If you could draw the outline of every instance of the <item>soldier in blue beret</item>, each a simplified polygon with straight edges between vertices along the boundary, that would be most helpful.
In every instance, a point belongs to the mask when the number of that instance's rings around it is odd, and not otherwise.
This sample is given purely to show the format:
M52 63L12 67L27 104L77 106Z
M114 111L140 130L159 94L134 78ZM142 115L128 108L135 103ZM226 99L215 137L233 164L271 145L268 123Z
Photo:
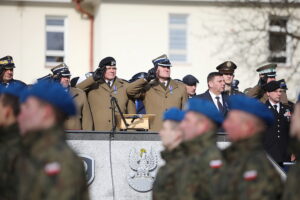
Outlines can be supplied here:
M18 82L14 82L6 87L1 86L0 93L0 151L0 199L17 199L18 182L18 178L16 172L16 163L21 151L20 139L21 139L19 128L17 122L17 117L20 111L19 97L24 88L24 85Z
M230 110L225 121L224 120L223 126L228 135L229 139L232 141L232 145L223 151L222 153L226 162L226 166L219 175L214 194L214 199L224 200L243 199L263 199L276 200L281 198L283 188L283 184L279 174L268 159L264 150L262 143L262 137L268 127L272 126L274 122L274 117L270 110L263 104L257 100L243 95L232 95L229 100L229 106Z
M176 177L176 193L173 193L172 199L211 199L212 197L211 191L215 185L215 177L220 171L224 164L221 154L216 145L217 133L218 128L222 123L224 119L212 102L203 99L193 98L188 100L185 110L186 114L180 125L180 127L183 132L184 139L181 148L183 149L184 155L181 165L178 171L180 171Z
M7 86L12 83L17 82L24 85L25 86L26 84L19 80L17 80L13 79L15 65L12 57L10 56L6 56L1 58L0 59L0 85Z
M40 81L22 94L21 99L21 112L18 119L22 136L22 153L18 162L19 188L19 199L27 200L32 199L88 199L88 192L83 163L73 150L67 144L65 140L65 134L63 130L63 125L66 118L76 114L76 108L72 98L59 83L45 80Z
M179 128L179 124L184 117L184 112L177 108L173 107L164 112L163 117L163 123L162 128L159 133L163 144L165 148L161 153L161 157L165 160L166 164L160 168L156 176L156 179L153 186L153 199L158 200L172 199L172 195L176 193L176 189L175 184L176 176L181 165L182 159L184 154L180 144L183 138L182 132Z

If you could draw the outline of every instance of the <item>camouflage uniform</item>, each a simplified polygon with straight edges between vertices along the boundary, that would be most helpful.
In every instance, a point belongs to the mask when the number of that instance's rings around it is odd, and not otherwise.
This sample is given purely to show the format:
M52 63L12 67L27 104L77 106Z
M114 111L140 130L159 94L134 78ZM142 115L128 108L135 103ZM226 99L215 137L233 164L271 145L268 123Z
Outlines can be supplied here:
M64 137L65 134L61 127L53 127L46 130L35 132L28 132L22 139L22 156L18 164L18 169L20 180L19 199L24 200L55 200L64 200L89 199L83 164L81 160L76 155L65 142Z
M173 150L171 151L165 150L161 152L161 157L165 160L166 164L160 168L156 176L156 179L154 183L153 188L152 194L153 196L153 200L160 200L175 199L175 197L171 194L175 194L176 192L175 182L176 178L175 176L178 174L181 169L184 154L182 146L178 146Z
M244 139L235 143L223 152L224 158L226 162L226 166L222 170L218 180L216 189L214 193L215 197L214 199L223 200L276 200L281 198L283 188L283 184L278 173L267 158L262 145L262 135L258 134L250 138Z
M190 141L186 142L182 144L185 152L186 152L186 157L183 164L181 168L178 172L180 175L178 179L176 180L177 184L177 192L176 196L181 200L200 199L212 199L212 193L214 184L215 186L216 177L220 172L220 170L223 166L222 156L220 151L216 145L216 131L209 131L194 139Z
M0 192L0 199L7 199L5 200L13 199L13 200L17 199L17 187L18 181L17 183L16 168L16 164L20 151L20 138L19 129L16 123L6 128L2 128L0 131Z
M292 166L289 170L288 175L285 186L284 194L282 200L299 200L300 196L299 183L300 167L300 163L298 161L296 164ZM300 142L295 139L294 139L290 142L291 150L291 151L295 153L296 157L299 158L300 156Z

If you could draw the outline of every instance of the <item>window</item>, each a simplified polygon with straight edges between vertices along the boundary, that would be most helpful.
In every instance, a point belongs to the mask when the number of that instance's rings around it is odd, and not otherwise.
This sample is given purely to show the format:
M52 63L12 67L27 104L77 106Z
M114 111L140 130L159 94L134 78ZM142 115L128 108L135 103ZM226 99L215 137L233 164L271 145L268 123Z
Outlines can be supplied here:
M187 21L188 15L184 14L170 14L169 19L169 52L170 60L176 62L187 62Z
M278 63L282 63L284 64L289 63L290 57L289 59L290 50L289 46L290 37L286 34L288 26L288 20L286 17L276 16L270 16L269 21L269 52L270 50L269 62Z
M55 66L59 64L60 63L65 61L65 17L46 17L46 59L45 57L46 62L46 66Z

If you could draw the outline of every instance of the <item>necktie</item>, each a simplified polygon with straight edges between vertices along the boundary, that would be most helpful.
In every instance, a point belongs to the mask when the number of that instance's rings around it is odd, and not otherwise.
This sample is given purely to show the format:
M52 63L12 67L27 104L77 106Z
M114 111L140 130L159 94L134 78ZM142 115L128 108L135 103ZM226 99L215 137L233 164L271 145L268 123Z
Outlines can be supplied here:
M223 107L220 101L220 97L218 96L214 97L217 99L217 103L219 111L222 112L223 112Z
M277 113L278 113L277 106L278 105L275 105L273 106Z
M107 83L110 88L111 86L111 81L108 81Z

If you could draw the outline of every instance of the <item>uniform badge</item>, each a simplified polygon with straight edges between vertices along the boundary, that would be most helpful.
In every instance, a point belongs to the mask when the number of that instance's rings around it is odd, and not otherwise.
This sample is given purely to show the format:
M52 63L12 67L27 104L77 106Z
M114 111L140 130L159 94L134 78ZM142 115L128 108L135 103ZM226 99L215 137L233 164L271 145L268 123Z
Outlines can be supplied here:
M257 177L257 171L255 170L251 170L244 172L244 175L243 173L244 180L249 181L255 180Z
M57 162L50 162L52 163L47 163L44 168L45 173L49 176L51 176L59 174L61 170L61 165Z
M135 190L139 192L146 192L151 190L152 189L155 175L152 171L157 167L157 155L155 151L151 148L151 151L148 153L145 148L140 149L140 153L134 148L130 151L129 158L129 164L130 168L135 172L130 172L127 177L128 184Z
M115 85L113 86L114 94L117 94L117 87Z
M285 111L284 115L288 120L289 121L291 117L291 113L289 109L285 109L287 110Z
M223 163L222 162L221 160L211 160L209 164L211 168L216 169L221 167Z
M170 84L169 89L171 94L173 94L173 88Z

